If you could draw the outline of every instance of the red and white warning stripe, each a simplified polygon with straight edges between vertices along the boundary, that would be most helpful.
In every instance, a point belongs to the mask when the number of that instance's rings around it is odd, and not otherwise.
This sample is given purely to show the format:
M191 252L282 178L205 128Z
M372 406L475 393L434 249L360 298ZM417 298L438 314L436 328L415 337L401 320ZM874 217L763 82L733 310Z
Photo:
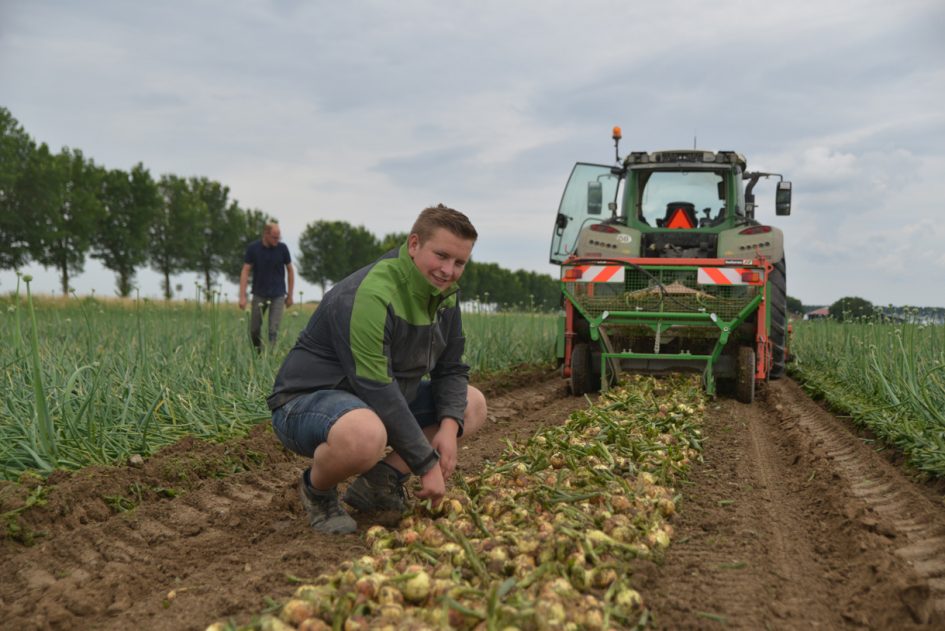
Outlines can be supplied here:
M623 270L623 266L619 265L582 265L568 268L563 271L563 278L566 280L589 283L594 282L622 282L622 278L618 277L618 273Z
M753 280L756 285L759 278L758 272L749 269L739 268L715 267L698 267L697 283L701 285L741 285L752 284Z

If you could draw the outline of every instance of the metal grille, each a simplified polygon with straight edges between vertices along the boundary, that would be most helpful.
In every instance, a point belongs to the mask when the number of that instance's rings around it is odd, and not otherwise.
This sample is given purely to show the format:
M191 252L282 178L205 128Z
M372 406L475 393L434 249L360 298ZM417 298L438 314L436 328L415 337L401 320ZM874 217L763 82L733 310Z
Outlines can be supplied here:
M700 312L715 313L721 318L732 319L753 299L762 288L758 286L742 285L698 285L696 268L666 269L648 269L645 273L634 268L624 268L624 282L593 283L579 282L566 282L566 287L575 297L579 305L592 317L597 317L605 311L666 312Z

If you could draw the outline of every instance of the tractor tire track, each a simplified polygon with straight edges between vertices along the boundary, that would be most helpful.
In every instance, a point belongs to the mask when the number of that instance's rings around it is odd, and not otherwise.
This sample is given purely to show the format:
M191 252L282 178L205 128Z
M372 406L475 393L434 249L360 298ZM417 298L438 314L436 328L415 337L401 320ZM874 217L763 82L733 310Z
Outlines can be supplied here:
M925 628L945 624L942 595L945 572L945 512L940 498L912 483L899 469L862 442L849 427L814 403L791 379L769 383L753 406L722 399L710 405L706 415L704 463L693 471L690 483L680 488L683 497L675 538L663 562L642 568L638 573L657 628L676 629L732 628L749 629L848 628L897 629Z
M817 449L831 462L853 495L863 503L865 515L859 521L867 528L888 538L897 555L909 564L927 589L920 587L912 591L918 593L909 598L916 619L926 621L934 615L945 616L945 516L941 498L932 498L908 479L899 468L891 466L882 456L866 446L848 427L805 396L798 386L792 382L785 387L792 390L792 399L799 402L792 411L791 418L811 436Z

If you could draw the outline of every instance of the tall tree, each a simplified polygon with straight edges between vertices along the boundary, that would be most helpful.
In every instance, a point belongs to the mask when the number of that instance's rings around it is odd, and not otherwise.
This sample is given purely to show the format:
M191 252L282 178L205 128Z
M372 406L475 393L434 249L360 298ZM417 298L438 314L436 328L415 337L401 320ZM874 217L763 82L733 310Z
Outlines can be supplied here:
M801 300L787 295L787 308L790 313L799 315L805 313L805 308Z
M494 263L486 263L470 261L460 281L462 300L477 300L485 303L494 304L499 308L505 310L533 309L544 310L556 309L560 304L561 296L559 283L549 275L523 270L513 272L505 269Z
M219 183L203 177L190 179L189 184L192 195L197 204L197 222L194 228L202 238L200 247L195 251L194 270L202 273L204 277L204 290L209 293L218 272L226 273L231 262L233 253L241 248L245 230L245 217L239 212L239 207L228 202L229 188Z
M30 219L30 209L27 205L19 203L17 194L18 184L25 175L29 161L35 149L34 143L12 115L6 108L0 107L0 269L15 269L25 264L29 256L29 228L33 223Z
M45 267L53 267L58 270L63 293L68 294L70 276L81 272L103 209L99 196L99 191L103 170L82 155L82 151L63 148L59 154L50 155L44 144L30 162L28 173L30 194L24 202L34 204L36 228L30 241L30 253L33 259Z
M392 249L400 246L406 242L408 237L408 232L396 232L394 233L390 233L384 236L379 245L379 250L378 257Z
M537 309L542 310L550 310L560 304L561 294L559 283L549 275L523 270L518 270L513 273L519 285L522 289L522 295L516 298L520 305L529 310Z
M330 280L338 282L353 272L375 261L380 254L379 243L376 237L363 226L353 226L345 223L344 241L346 245L348 254L344 269L339 270L339 274Z
M831 317L838 321L851 320L857 318L867 318L876 315L873 304L868 300L858 297L844 297L831 304L828 310Z
M149 230L161 207L162 202L157 185L144 165L140 163L133 167L130 173L120 170L111 170L104 177L101 192L104 211L98 231L93 240L93 257L102 260L104 266L117 274L116 285L118 295L128 297L132 290L136 269L148 261Z
M158 186L162 202L149 231L148 257L152 268L162 274L164 295L167 300L173 297L170 276L190 268L201 246L202 235L193 228L198 222L198 204L189 188L186 180L173 175L163 175L160 180Z
M374 260L377 256L379 245L375 236L362 226L355 227L343 221L328 221L320 220L307 225L299 241L298 267L300 275L308 281L319 285L324 293L329 282L334 283Z
M502 308L510 308L522 302L524 292L514 275L509 271L494 263L474 262L469 266L475 270L477 284L474 294L469 291L464 291L464 297L471 299L477 298L486 303L495 303Z

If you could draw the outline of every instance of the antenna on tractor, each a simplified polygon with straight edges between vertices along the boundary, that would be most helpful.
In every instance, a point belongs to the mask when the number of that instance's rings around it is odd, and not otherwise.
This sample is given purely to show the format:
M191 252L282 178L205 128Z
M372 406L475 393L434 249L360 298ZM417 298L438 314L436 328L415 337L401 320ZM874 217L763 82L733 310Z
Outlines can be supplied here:
M695 151L697 148L697 137L696 133L694 133L693 148Z
M622 137L622 132L620 126L614 126L613 129L613 133L612 137L614 141L615 151L615 159L618 164L620 163L619 150L619 142Z

